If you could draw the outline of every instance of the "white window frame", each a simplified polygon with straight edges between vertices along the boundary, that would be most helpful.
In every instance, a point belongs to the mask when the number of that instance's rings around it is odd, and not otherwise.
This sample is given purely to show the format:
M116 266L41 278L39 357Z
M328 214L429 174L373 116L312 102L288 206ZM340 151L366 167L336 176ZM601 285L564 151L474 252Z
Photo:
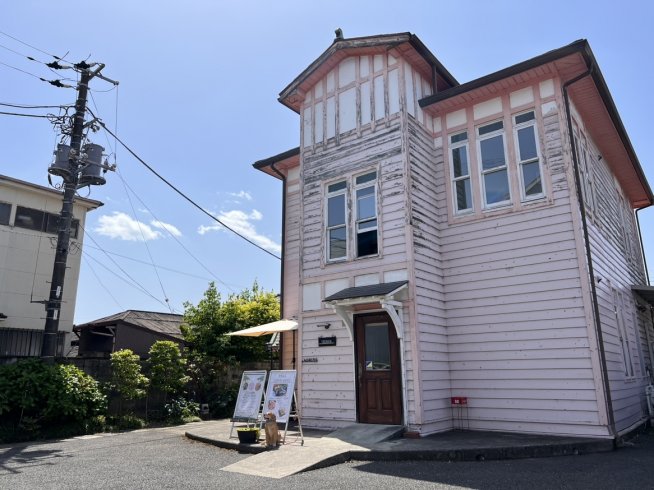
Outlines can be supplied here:
M378 256L379 254L379 235L378 231L379 227L378 192L377 186L378 178L378 171L375 169L353 176L353 191L354 211L353 220L354 218L355 241L355 258L360 258ZM378 223L373 227L363 229L361 233L366 233L371 231L375 231L377 235L377 252L373 254L358 256L358 243L360 231L358 226L362 223L368 222L374 220ZM374 218L368 218L361 220L358 219L359 200L357 194L359 190L364 189L372 186L373 190L375 215ZM374 173L375 175L375 179L361 184L356 184L357 178L368 175Z
M325 227L325 236L326 244L325 248L326 254L326 261L329 263L346 261L349 254L348 225L348 213L347 209L348 193L348 184L346 179L343 179L327 183L325 187L325 197L324 201L325 219L324 225ZM344 196L344 223L336 226L329 226L329 199L340 195ZM331 258L331 247L330 232L341 227L345 228L345 254L341 257ZM329 192L329 186L344 183L345 187L336 191Z
M516 166L519 176L520 184L521 200L524 202L540 199L546 195L545 190L545 182L542 161L538 128L535 109L530 109L512 115L513 134L515 147L516 160L517 164ZM519 139L518 136L518 131L528 127L533 127L536 151L536 158L521 160ZM534 163L537 162L540 176L541 188L541 193L532 195L526 195L526 185L524 181L524 177L523 166ZM533 119L517 124L516 120L519 116L531 113L533 113Z
M511 170L508 160L508 156L505 133L505 123L503 119L499 119L478 126L475 128L478 168L480 179L481 199L484 209L493 209L506 206L512 204L511 175ZM506 200L490 204L486 202L485 181L485 176L502 170L506 170L507 180L507 185L510 197ZM481 142L497 136L501 136L504 155L504 166L495 168L488 170L483 170L483 158L481 148ZM502 122L502 128L483 135L479 134L480 129L499 122Z
M469 147L469 138L468 131L464 130L448 135L449 149L451 182L452 198L452 202L455 215L461 215L474 213L474 189L472 184L471 171L471 161ZM461 209L458 208L457 192L457 182L469 180L471 202L469 208ZM456 177L454 169L454 150L459 149L465 147L468 171L467 175ZM452 139L457 136L464 134L466 134L465 140L459 141L453 144Z

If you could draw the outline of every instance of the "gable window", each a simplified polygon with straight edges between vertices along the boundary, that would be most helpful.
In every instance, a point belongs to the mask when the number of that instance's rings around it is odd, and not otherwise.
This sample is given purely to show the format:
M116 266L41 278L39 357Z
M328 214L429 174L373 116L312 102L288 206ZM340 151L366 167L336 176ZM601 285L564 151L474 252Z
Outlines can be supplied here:
M536 123L534 111L531 111L514 116L514 135L521 186L521 191L523 200L535 199L543 196L543 186L538 145L536 135Z
M347 252L347 237L346 214L346 195L347 185L345 181L341 181L328 186L327 191L327 257L329 261L336 260L345 259Z
M11 204L2 202L0 202L0 225L8 225L9 223L10 216L11 212Z
M59 215L54 214L35 209L17 206L14 222L14 226L27 229L53 234L58 234L59 230ZM70 237L77 239L79 231L79 220L72 218Z
M480 167L482 179L483 198L485 207L494 207L509 203L511 199L507 166L504 136L504 126L502 121L498 121L482 126L477 129L479 154L481 162Z
M469 164L468 159L468 139L467 130L460 133L450 136L450 156L452 176L452 189L456 213L460 213L472 210L472 196Z
M356 245L357 257L362 257L378 254L377 217L376 192L376 172L371 172L356 177L355 182L356 206Z

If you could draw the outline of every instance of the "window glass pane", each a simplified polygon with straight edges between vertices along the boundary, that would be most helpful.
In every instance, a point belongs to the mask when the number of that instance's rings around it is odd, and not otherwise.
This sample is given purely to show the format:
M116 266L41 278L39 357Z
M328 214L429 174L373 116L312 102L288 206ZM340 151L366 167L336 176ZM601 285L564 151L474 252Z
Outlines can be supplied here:
M44 218L44 213L45 212L29 208L18 206L16 212L14 225L18 227L41 231L43 230Z
M510 196L508 178L506 169L490 173L484 175L484 182L486 198L486 204L492 204L509 200Z
M71 237L74 238L78 238L79 228L79 220L75 219L72 220L71 229Z
M377 243L377 229L369 231L358 233L357 238L357 256L359 257L377 254L378 250Z
M523 161L537 158L536 140L535 139L534 126L529 126L518 130L518 140L519 144L520 160Z
M480 145L482 157L482 170L488 170L497 167L505 166L504 148L503 145L503 139L502 134L494 137L481 141Z
M8 225L9 223L10 216L11 210L11 204L7 203L4 203L0 202L0 225Z
M480 136L483 135L499 130L503 128L503 122L501 121L497 121L497 122L489 124L485 126L483 126L478 129L478 133Z
M376 215L375 197L374 194L357 199L357 220L375 217Z
M365 367L366 371L386 370L391 370L390 344L389 340L388 327L387 323L381 323L377 324L365 324Z
M460 147L452 150L453 167L454 177L458 177L465 176L469 174L468 168L467 155L467 151L466 147Z
M45 218L47 222L46 223L45 232L53 234L58 234L59 228L59 217L61 216L49 213L46 214Z
M345 195L337 195L339 196L330 197L328 200L328 227L340 225L345 223Z
M451 139L451 143L455 143L465 141L467 140L467 132L463 132L455 135L452 135L450 139Z
M472 206L472 197L471 192L470 179L460 180L455 182L456 190L456 194L457 210L462 211L460 210L470 209Z
M377 226L377 220L375 219L371 219L373 220L370 220L358 223L358 230L364 230L362 229L372 228Z
M372 172L367 174L356 177L356 185L361 184L372 181L376 179L376 172Z
M346 188L346 183L344 180L343 182L339 182L328 186L328 191L329 193L339 191L337 190L342 190Z
M329 231L330 252L329 257L331 259L345 257L346 253L346 227L340 227Z
M525 189L525 195L528 196L539 195L543 193L540 171L538 161L522 165L523 178Z
M524 114L522 114L515 116L515 124L519 124L536 119L533 111L529 112Z

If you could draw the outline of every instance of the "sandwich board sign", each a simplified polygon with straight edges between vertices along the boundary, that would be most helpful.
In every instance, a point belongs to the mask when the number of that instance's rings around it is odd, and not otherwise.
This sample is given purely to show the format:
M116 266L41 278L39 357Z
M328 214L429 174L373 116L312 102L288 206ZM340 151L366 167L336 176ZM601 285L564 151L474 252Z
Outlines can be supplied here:
M240 384L232 421L247 422L255 422L258 418L260 411L262 397L267 373L264 369L260 371L244 371L242 377Z
M264 415L270 412L275 414L277 423L287 423L289 418L292 403L294 399L294 393L296 378L296 370L276 370L270 372L263 410Z

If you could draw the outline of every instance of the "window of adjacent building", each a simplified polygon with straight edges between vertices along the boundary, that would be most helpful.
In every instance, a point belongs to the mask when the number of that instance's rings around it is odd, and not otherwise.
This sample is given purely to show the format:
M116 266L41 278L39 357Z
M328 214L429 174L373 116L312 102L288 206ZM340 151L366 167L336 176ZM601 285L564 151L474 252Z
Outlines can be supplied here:
M347 185L345 181L341 181L328 186L327 191L327 256L328 260L337 260L346 258L347 250L346 200L346 195Z
M14 221L14 226L27 229L44 232L51 234L58 234L59 228L59 215L21 206L17 206L16 211L16 215ZM73 219L71 223L71 238L77 238L79 231L79 220ZM1 210L0 217L1 219Z
M520 114L514 116L514 134L519 173L520 177L522 198L526 200L542 197L544 193L537 137L535 114L533 110L528 112Z
M357 257L362 257L372 255L376 255L378 251L376 189L376 172L371 172L356 177L355 182L356 206L356 237Z
M477 129L481 176L484 202L485 207L493 207L509 203L511 199L504 136L504 126L502 121L498 121L482 126Z
M450 155L452 178L452 189L456 213L460 213L472 210L472 194L470 174L470 169L468 159L468 138L467 131L450 136Z
M8 225L9 223L11 211L11 204L2 202L0 202L0 225Z

